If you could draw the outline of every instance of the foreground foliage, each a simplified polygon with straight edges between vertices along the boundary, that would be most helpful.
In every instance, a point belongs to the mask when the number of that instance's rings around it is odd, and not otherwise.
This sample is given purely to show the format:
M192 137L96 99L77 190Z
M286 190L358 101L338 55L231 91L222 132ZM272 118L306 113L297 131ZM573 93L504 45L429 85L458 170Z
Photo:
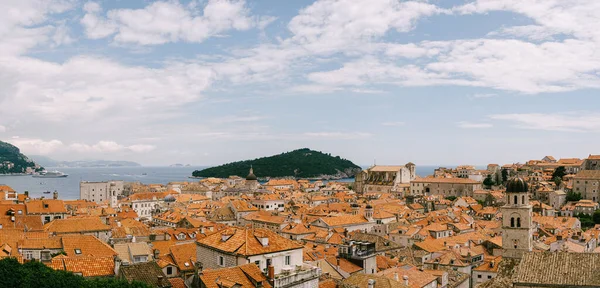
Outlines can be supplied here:
M87 279L66 271L60 271L54 270L39 262L29 262L21 265L15 258L5 258L0 261L0 287L25 288L33 287L38 288L52 288L56 287L71 288L99 288L103 287L110 288L150 288L146 284L138 282L129 283L126 281L109 278Z

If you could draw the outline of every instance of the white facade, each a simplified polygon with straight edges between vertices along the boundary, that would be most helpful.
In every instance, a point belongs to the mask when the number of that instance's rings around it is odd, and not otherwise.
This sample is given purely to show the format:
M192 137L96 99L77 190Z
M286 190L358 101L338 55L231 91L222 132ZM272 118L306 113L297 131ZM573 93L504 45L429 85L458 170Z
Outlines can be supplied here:
M100 203L109 200L110 207L117 207L117 197L123 194L124 187L124 181L115 181L97 182L93 182L81 181L80 184L80 199L85 200L91 201L96 203Z
M140 219L142 218L146 218L151 221L152 221L152 212L159 208L162 201L162 199L157 199L155 196L151 199L133 200L131 203L131 207L137 214Z
M271 200L265 200L260 199L256 200L252 200L252 205L262 210L271 211L278 211L283 212L284 208L285 200L281 199Z

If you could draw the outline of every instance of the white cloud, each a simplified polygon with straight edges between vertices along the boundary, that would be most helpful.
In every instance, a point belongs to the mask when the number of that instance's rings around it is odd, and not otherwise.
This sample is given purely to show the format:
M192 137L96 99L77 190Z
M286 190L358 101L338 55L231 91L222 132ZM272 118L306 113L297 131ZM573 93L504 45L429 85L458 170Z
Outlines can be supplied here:
M490 115L489 117L494 120L501 120L511 122L518 128L539 130L556 131L587 132L600 132L600 113L582 112L570 112L568 113L556 113L550 114L542 113L500 114Z
M478 129L489 128L493 127L493 125L489 123L476 123L464 121L460 121L462 122L458 122L457 125L459 128L470 129Z
M6 126L0 125L0 132L6 132L7 130Z
M446 11L426 2L413 1L384 0L380 1L362 0L320 0L301 10L299 14L292 19L288 25L289 30L294 34L290 40L301 45L310 51L318 53L326 53L353 50L362 51L369 48L365 44L376 38L383 37L388 31L393 30L400 32L406 32L412 30L419 18L445 12Z
M492 93L476 93L469 97L473 99L482 99L496 97L498 96L498 94Z
M91 153L89 152L98 153L113 153L127 151L137 153L143 153L151 151L155 149L155 146L149 145L138 144L129 146L125 146L117 143L113 141L99 141L98 143L91 145L79 143L74 143L68 146L69 149L80 153Z
M200 11L193 5L185 6L177 1L160 1L154 2L142 9L119 9L109 10L104 18L102 14L102 8L96 2L89 2L83 7L87 14L80 20L89 38L96 39L107 37L114 34L114 41L121 43L130 43L144 45L152 45L183 41L188 42L202 42L208 38L213 37L230 30L247 30L258 26L262 29L275 19L271 17L254 17L250 16L244 0L209 0L202 11L202 15L197 15Z
M41 139L27 138L14 137L6 141L16 146L20 149L22 153L26 154L32 154L47 155L52 153L62 148L64 144L60 141L55 139L47 141Z
M306 137L313 138L317 138L340 139L345 140L350 139L354 139L367 138L371 136L373 134L361 132L308 132L301 135Z
M405 124L405 122L400 122L396 121L394 122L385 122L381 123L381 125L386 126L395 126L393 127L404 126Z
M193 64L172 63L163 68L154 69L136 66L126 66L105 58L83 57L75 57L62 64L58 64L27 58L10 58L0 62L0 78L1 90L6 96L0 99L0 113L17 118L19 114L24 113L50 121L59 121L78 116L80 121L94 119L99 116L105 119L110 115L116 118L129 118L136 117L130 112L143 113L153 117L169 108L200 99L202 92L211 84L213 72L208 68Z
M514 36L523 38L527 38L534 41L547 40L552 39L553 34L554 35L558 33L546 27L538 25L526 25L522 26L505 27L497 31L493 31L487 34L490 36Z

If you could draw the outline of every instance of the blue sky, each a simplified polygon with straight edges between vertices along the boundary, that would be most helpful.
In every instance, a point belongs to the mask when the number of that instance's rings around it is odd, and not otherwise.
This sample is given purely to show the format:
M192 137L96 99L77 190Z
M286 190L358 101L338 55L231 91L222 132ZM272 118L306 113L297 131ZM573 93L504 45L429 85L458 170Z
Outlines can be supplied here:
M362 165L373 163L399 164L411 161L419 165L511 163L553 155L557 157L582 157L598 152L600 121L598 90L600 86L599 20L600 2L593 0L538 0L409 1L387 0L248 1L230 0L186 1L111 0L97 1L57 0L7 0L0 5L0 139L16 144L27 154L40 154L63 160L96 159L134 160L146 165L165 165L176 163L208 165L268 155L305 147L340 155Z

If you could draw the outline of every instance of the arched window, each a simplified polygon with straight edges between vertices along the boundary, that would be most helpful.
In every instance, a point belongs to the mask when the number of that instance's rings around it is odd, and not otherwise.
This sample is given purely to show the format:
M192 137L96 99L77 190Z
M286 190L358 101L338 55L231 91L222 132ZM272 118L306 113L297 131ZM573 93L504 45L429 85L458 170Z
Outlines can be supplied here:
M515 218L513 217L511 217L511 222L510 226L513 227L514 227L515 222L514 224L514 222Z
M514 205L518 204L518 199L516 195L514 197L514 203L512 204L516 204Z
M521 223L520 218L519 216L517 219L517 227L521 227Z
M522 199L522 203L524 206L525 202L525 197L523 194Z

